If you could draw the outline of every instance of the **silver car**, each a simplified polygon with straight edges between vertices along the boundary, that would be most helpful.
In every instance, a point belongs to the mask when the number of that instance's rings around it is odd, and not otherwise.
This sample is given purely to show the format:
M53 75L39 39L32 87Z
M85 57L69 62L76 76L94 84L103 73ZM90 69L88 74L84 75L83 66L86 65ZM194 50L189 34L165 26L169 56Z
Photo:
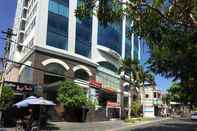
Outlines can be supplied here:
M197 112L193 112L191 115L191 119L193 120L197 120Z

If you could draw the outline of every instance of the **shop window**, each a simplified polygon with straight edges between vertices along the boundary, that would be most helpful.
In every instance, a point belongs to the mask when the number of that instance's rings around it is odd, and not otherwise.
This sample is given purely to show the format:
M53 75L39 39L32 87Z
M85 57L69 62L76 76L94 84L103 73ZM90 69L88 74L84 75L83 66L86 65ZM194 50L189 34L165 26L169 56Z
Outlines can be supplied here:
M117 102L117 94L113 93L108 93L102 90L97 90L97 92L96 90L97 98L99 106L106 106L107 105L107 101L116 102Z
M81 69L80 69L76 71L75 72L75 79L79 79L87 81L89 80L89 76L87 72L85 70Z

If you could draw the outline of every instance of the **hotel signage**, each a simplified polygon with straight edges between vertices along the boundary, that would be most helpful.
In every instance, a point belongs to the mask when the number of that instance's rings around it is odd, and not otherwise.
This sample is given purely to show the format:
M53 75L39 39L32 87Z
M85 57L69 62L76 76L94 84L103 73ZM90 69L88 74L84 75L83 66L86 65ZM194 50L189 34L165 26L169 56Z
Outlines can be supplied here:
M3 83L5 84L3 85L10 87L17 92L33 92L34 91L33 86L34 85L29 84L14 82L7 81Z

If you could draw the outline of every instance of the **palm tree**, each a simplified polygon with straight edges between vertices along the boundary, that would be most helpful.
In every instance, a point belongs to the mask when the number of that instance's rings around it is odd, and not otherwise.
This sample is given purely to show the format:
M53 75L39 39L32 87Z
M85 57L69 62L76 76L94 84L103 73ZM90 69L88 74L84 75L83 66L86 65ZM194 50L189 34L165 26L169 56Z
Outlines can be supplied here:
M148 82L154 83L154 79L153 75L149 72L145 72L143 66L141 65L140 64L138 60L136 59L132 60L131 58L126 58L128 59L125 59L121 61L121 65L119 69L119 72L124 72L124 74L129 75L129 91L128 108L128 117L130 120L131 108L131 103L133 100L133 95L135 94L133 94L138 88L141 91L142 89L143 86L144 88L144 82L146 81L150 81ZM143 92L139 92L141 93Z

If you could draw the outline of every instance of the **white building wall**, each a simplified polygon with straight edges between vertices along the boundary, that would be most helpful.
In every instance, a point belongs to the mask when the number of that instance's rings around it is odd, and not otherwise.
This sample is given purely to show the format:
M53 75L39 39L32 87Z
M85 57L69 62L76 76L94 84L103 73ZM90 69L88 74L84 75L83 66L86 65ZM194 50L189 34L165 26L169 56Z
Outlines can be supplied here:
M17 42L19 34L20 22L22 18L21 15L22 17L23 4L22 4L24 0L18 0L17 2L17 6L15 16L13 27L13 33L16 34L17 34L17 36L13 36L12 39L13 41ZM15 56L17 55L16 52L17 48L15 47L17 47L16 43L14 44L13 42L11 45L9 59L14 60L16 59L14 58L19 58Z
M74 54L75 52L75 42L76 36L75 38L76 32L76 20L75 11L77 8L77 0L70 0L69 3L69 22L68 33L69 31L68 36L68 49L69 53Z
M32 31L23 44L27 45L32 38L34 38L34 45L50 50L57 52L62 53L66 55L70 55L76 57L93 62L93 63L102 61L106 61L111 63L115 65L118 69L120 59L125 57L125 51L126 21L126 17L123 18L122 26L123 28L122 33L123 31L122 38L122 54L121 54L114 53L114 51L106 47L102 47L102 46L97 44L98 26L98 20L96 16L93 16L92 25L92 43L91 58L86 58L83 56L76 54L75 53L76 23L75 10L77 7L77 0L70 0L69 3L69 14L68 43L68 51L51 47L46 45L47 35L48 15L48 8L49 0L37 0L38 4L37 6L36 21L36 26L34 27L34 31ZM21 13L23 11L19 8L23 8L21 4L23 0L18 0L17 14ZM20 53L16 53L15 56L18 62L23 57L25 56L20 56ZM134 41L134 34L132 37L132 44ZM134 50L132 47L132 57L133 55ZM101 50L100 47L104 49L104 51ZM17 26L17 21L15 23ZM18 14L16 17L17 20L17 18ZM18 30L15 31L18 32ZM122 0L125 1L127 0Z
M38 8L36 16L36 20L35 35L35 42L34 42L36 46L46 47L47 33L48 17L48 6L49 0L38 0Z

